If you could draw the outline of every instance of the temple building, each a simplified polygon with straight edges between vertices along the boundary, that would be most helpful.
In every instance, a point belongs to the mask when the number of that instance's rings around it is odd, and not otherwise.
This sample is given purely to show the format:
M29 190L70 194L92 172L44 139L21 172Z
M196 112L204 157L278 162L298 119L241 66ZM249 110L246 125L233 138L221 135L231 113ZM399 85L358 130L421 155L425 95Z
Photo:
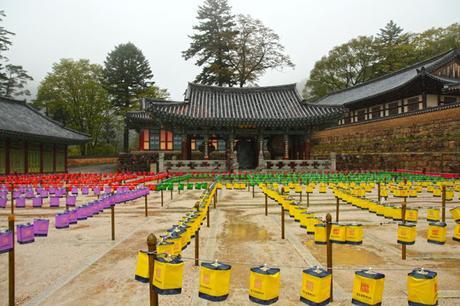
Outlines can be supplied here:
M320 105L341 105L348 109L347 113L338 121L339 125L361 122L414 113L428 109L460 102L460 49L454 49L390 74L385 75L353 87L335 92L319 99L315 102Z
M77 132L64 127L39 112L28 105L23 101L19 101L7 98L0 97L0 174L42 173L61 172L67 172L67 145L80 144L90 141L88 135Z
M313 130L333 124L342 116L344 110L343 106L308 104L299 94L294 84L276 86L243 88L229 87L219 87L189 83L185 93L184 101L162 101L146 99L142 101L140 110L127 113L126 119L128 127L139 131L139 152L161 152L161 159L180 170L181 162L190 164L192 160L208 161L215 170L253 169L267 166L267 161L284 160L307 161L310 157L310 136Z

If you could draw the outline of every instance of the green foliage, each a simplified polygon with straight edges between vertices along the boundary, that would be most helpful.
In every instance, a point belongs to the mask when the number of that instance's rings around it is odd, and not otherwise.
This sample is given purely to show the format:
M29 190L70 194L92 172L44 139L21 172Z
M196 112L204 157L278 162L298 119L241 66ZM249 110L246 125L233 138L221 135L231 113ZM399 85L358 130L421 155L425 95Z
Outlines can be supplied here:
M196 65L203 67L201 72L196 78L196 82L204 84L226 86L253 84L266 70L270 69L294 66L284 51L284 47L280 44L278 35L271 29L265 26L260 20L254 19L248 15L238 15L235 19L227 0L206 0L204 4L199 7L197 19L200 23L192 28L198 32L189 37L193 40L189 48L183 52L183 56L186 60L196 58Z
M92 64L87 60L83 59L76 61L69 59L61 59L59 63L54 64L52 70L41 83L38 90L37 98L32 105L39 109L44 110L47 115L56 120L61 122L66 126L79 131L91 135L92 141L90 145L90 151L98 145L101 139L103 133L104 125L111 121L113 116L107 92L104 88L102 82L103 69L100 65Z
M153 76L149 63L143 54L141 50L136 47L133 43L129 43L117 45L114 50L109 53L104 63L104 83L114 107L118 114L124 115L128 111L137 105L138 98L146 89L154 83L150 80Z
M460 24L456 23L444 28L432 28L418 34L414 33L405 33L403 29L391 21L374 36L362 36L355 38L344 44L333 48L328 54L316 62L303 91L304 99L314 100L335 91L348 88L386 74L391 73L410 65L434 56L453 48L460 48Z
M0 96L10 97L17 96L30 95L30 92L25 87L28 81L33 80L33 78L27 74L26 70L24 70L22 66L19 65L7 64L4 63L8 62L8 58L4 54L5 51L9 50L10 46L12 46L11 36L15 35L14 33L7 30L2 26L0 26ZM4 17L6 16L4 11L0 9L0 22L2 22Z
M192 41L189 48L183 52L183 57L187 60L197 57L196 65L203 67L201 72L196 78L196 82L204 84L216 84L220 86L225 85L232 86L235 82L230 60L230 50L232 49L236 34L234 17L231 12L231 8L226 0L206 0L204 4L199 7L197 19L200 23L192 28L198 32L189 37L193 40Z
M234 71L238 85L242 87L247 83L254 83L267 69L280 68L285 66L294 67L288 55L284 54L284 47L280 44L278 35L271 29L265 26L260 20L254 19L248 15L238 15L236 30L238 34L235 36L234 48L231 52L231 66Z

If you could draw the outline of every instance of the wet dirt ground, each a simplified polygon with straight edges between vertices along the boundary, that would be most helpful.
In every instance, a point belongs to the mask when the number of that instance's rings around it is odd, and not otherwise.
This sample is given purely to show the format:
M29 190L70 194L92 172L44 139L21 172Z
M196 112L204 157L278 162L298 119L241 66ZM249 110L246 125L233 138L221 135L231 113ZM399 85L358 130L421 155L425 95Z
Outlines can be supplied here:
M149 217L144 217L144 198L116 206L116 241L110 241L110 211L78 223L69 229L54 229L54 214L62 209L17 209L17 223L31 222L34 217L46 217L52 220L48 238L36 238L36 243L16 247L16 303L22 305L148 305L148 286L133 280L138 249L146 249L146 238L149 233L162 234L192 208L202 191L186 191L178 195L176 191L171 201L169 191L164 195L165 203L161 208L158 193L152 193L149 197ZM222 305L250 305L247 292L250 267L263 264L281 268L281 287L278 305L299 305L299 293L302 269L313 265L326 263L326 247L314 244L313 235L309 235L286 213L286 237L282 240L280 233L280 207L273 201L269 200L269 216L264 215L264 196L257 188L253 199L252 192L227 190L220 190L216 209L211 208L209 229L205 221L200 231L200 258L207 261L218 260L232 265L230 296ZM423 267L439 272L439 305L460 305L460 244L451 240L454 223L450 218L449 208L460 204L457 200L447 204L448 242L442 246L427 243L425 213L421 208L417 228L418 234L416 244L408 247L407 260L401 260L401 248L396 242L396 224L380 224L389 220L344 204L340 208L340 222L358 221L364 225L364 242L361 246L333 245L334 281L334 305L350 305L354 271L367 266L385 274L384 305L407 305L406 276L414 267ZM194 265L194 240L183 253L185 263L182 295L160 296L160 305L204 305L213 304L198 298L199 270ZM329 211L335 219L335 200L331 193L318 194L316 190L311 197L309 210L323 218ZM8 281L7 267L9 255L1 254L0 260L0 295L0 305L7 305ZM440 204L440 199L425 193L417 198L408 198L408 206L426 207ZM0 226L5 226L9 209L0 210ZM89 198L80 197L79 202L84 204ZM396 198L390 198L389 202L401 202ZM305 195L302 204L306 205Z

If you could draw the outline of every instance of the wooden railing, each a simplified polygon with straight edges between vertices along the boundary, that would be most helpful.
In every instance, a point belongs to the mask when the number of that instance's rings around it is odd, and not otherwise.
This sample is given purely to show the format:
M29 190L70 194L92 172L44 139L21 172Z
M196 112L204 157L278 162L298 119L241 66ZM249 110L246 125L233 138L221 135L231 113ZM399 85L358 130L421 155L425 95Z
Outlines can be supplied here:
M218 172L223 171L221 172L227 171L227 165L225 160L164 160L160 166L161 171L174 172Z
M336 161L333 159L329 160L264 160L262 165L258 168L263 171L265 170L272 171L321 171L336 171Z

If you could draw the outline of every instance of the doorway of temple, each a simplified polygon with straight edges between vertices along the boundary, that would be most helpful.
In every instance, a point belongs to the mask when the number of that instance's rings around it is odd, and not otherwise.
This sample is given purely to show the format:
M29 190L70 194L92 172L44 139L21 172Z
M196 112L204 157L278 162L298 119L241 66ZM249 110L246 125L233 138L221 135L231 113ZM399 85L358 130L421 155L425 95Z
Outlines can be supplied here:
M257 166L257 146L255 138L249 137L243 137L239 138L238 137L235 147L239 169L255 169Z

